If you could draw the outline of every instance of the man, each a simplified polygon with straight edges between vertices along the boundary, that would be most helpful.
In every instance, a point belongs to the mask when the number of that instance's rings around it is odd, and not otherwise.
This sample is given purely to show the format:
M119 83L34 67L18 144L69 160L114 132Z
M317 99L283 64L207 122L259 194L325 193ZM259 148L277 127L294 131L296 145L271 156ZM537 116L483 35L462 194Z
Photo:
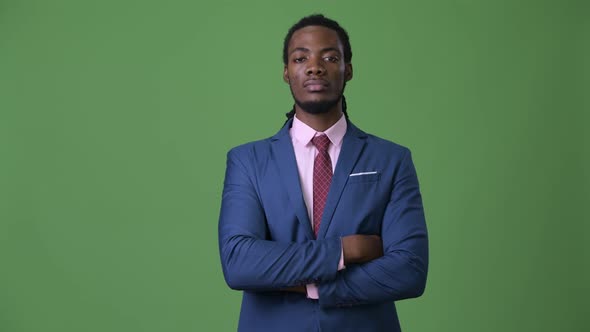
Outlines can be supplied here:
M285 39L283 53L285 82L289 85L295 104L283 128L270 138L237 147L229 151L219 222L219 245L224 276L230 288L244 291L238 331L400 331L394 301L420 296L425 288L428 260L427 234L418 182L409 149L365 133L348 121L343 93L345 85L353 76L351 47L347 33L338 23L321 15L304 17L290 29Z

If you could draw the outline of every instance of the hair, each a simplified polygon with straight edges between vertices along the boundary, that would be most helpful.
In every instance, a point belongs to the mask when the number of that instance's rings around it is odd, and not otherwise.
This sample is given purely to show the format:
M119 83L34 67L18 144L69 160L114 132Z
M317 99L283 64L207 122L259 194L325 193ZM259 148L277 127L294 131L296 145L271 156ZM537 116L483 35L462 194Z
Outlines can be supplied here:
M352 52L348 32L340 26L338 22L328 18L321 14L314 14L302 18L290 28L284 40L283 49L283 61L286 66L288 62L288 45L294 33L299 30L308 26L322 26L333 30L337 33L340 40L343 45L344 59L347 64L351 62L352 56ZM346 118L348 119L346 99L342 95L342 110ZM292 109L287 113L286 112L287 121L293 117L295 113L295 104Z

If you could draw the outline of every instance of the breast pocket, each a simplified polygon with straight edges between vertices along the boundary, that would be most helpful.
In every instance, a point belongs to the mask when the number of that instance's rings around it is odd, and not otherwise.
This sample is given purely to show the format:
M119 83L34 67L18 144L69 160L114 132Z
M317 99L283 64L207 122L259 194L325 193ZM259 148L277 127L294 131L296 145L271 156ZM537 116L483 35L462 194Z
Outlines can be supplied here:
M384 190L386 177L379 172L358 172L350 175L342 194L335 214L333 220L342 222L332 222L329 227L336 235L359 234L380 234L383 211L386 205L387 195Z
M380 173L378 172L361 172L359 173L353 173L349 175L348 184L357 183L377 182L380 178Z

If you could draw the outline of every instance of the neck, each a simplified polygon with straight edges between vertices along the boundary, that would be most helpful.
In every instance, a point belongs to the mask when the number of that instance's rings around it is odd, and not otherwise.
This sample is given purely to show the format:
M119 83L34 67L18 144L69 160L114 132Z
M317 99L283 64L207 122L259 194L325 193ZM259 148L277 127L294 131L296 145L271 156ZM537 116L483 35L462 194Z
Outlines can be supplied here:
M298 119L304 123L318 132L323 132L331 127L340 119L343 114L342 109L342 103L340 100L335 107L331 109L327 112L318 114L312 114L307 112L302 109L297 105L295 105L295 113Z

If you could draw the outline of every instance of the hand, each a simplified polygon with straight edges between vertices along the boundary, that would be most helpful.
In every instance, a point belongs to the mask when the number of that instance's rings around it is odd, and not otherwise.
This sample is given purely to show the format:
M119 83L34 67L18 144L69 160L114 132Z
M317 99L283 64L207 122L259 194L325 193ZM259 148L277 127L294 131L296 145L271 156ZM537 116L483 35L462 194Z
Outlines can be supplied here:
M342 243L344 259L344 264L353 264L364 263L383 256L383 250L381 237L376 235L351 235L342 237Z

